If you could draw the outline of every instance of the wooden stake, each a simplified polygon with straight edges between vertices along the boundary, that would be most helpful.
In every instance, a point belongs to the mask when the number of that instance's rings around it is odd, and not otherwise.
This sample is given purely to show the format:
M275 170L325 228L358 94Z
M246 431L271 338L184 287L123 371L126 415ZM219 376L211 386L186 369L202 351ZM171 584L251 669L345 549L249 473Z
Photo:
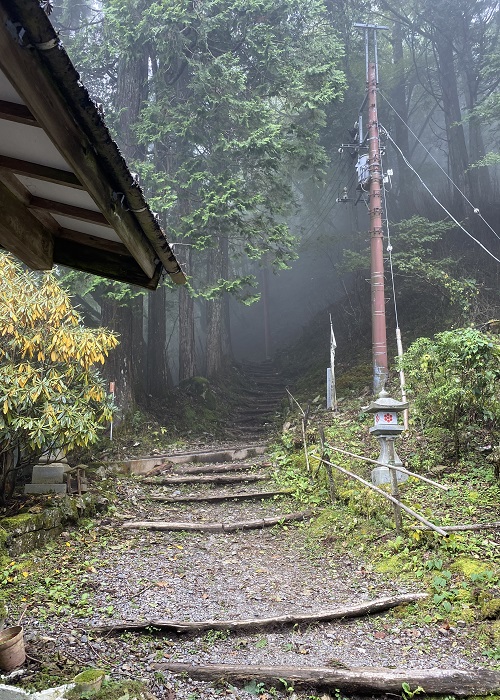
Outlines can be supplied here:
M482 523L466 525L442 526L441 530L442 529L447 532L474 531L493 529L500 529L500 522L495 522L493 523ZM412 526L412 529L423 529L416 526Z
M339 471L356 480L380 494L380 495L393 503L399 503L400 508L406 512L414 518L439 534L446 537L448 533L442 528L435 525L405 505L398 501L392 496L376 486L359 476L333 463L329 462L327 463ZM326 463L326 460L321 460L321 457L314 455L310 455L315 459Z

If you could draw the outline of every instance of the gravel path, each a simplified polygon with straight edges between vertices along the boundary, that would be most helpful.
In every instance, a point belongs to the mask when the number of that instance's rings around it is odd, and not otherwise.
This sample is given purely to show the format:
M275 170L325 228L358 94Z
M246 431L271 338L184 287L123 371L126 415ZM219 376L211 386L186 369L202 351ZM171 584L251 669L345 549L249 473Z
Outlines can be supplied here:
M146 679L157 698L184 700L223 697L249 699L256 696L256 688L243 689L175 677L163 668L164 662L215 663L348 667L369 666L465 669L486 666L488 660L479 656L467 626L445 632L434 625L415 627L408 618L399 621L394 613L355 620L297 626L271 632L230 634L212 631L198 635L156 634L152 631L103 635L92 632L92 627L117 621L167 618L187 621L258 617L320 610L391 595L417 591L373 572L350 551L340 558L322 547L310 547L307 536L307 523L234 533L153 532L122 529L122 524L131 519L180 520L192 522L230 522L284 514L297 508L288 496L268 500L174 505L150 501L150 497L161 493L171 496L206 492L213 489L191 485L162 487L124 478L117 481L119 512L103 519L81 550L81 556L88 562L85 604L39 616L30 609L24 621L27 632L28 652L34 659L69 659L80 666L106 666L113 677ZM55 562L71 547L71 533L64 533L51 556ZM256 489L254 484L216 487L226 492ZM269 688L259 689L261 698L291 696ZM265 456L252 461L250 473L265 471ZM314 691L295 694L301 698L315 698ZM272 482L262 482L258 488L273 488Z

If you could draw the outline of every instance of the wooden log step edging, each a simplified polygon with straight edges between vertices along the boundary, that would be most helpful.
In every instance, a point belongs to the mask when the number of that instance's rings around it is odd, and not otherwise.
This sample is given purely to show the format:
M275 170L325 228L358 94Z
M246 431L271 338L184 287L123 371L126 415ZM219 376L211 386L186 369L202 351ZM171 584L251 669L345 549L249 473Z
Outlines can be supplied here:
M227 475L201 475L171 476L155 478L153 477L143 479L141 483L156 485L175 485L188 483L195 484L211 484L209 483L219 484L263 481L270 479L269 475L258 473L259 474Z
M255 491L228 493L211 493L203 495L192 495L172 497L159 495L157 496L142 497L141 500L160 502L173 504L180 503L178 504L193 502L222 502L228 500L247 500L266 499L276 496L287 495L291 494L291 490L282 489L284 490L264 491Z
M266 445L259 441L245 447L227 448L215 450L208 450L173 453L144 458L111 462L105 463L117 470L128 474L141 475L145 475L155 470L157 466L164 466L165 464L208 463L232 462L236 460L240 460L251 459L257 456L265 453Z
M187 466L181 470L176 470L176 475L212 474L227 473L245 471L260 467L260 465L256 463L235 462L233 463L219 464L213 465Z
M137 631L154 627L160 629L182 633L189 633L204 632L208 630L215 630L243 632L260 630L304 623L327 622L340 619L355 618L360 616L377 614L401 605L414 603L429 597L424 593L413 593L376 599L359 604L311 613L296 613L266 618L235 619L223 620L209 620L197 622L186 622L177 620L159 619L153 619L135 622L120 622L90 628L94 631L105 633L119 631Z
M142 529L158 531L183 531L206 532L232 532L240 530L260 529L298 520L305 520L309 518L313 515L313 511L302 511L274 517L229 523L215 522L211 523L187 522L147 521L130 521L123 523L122 528L127 529Z
M394 693L400 696L403 684L407 684L412 689L422 688L427 695L454 695L460 697L498 693L500 689L500 672L486 669L457 670L436 668L423 670L404 668L372 668L360 667L345 669L335 669L324 667L261 666L218 664L197 665L190 663L158 662L153 668L160 670L167 670L176 674L184 674L193 679L211 681L223 679L230 682L247 682L251 680L274 683L284 680L288 686L299 687L318 687L324 689L335 689L349 693Z

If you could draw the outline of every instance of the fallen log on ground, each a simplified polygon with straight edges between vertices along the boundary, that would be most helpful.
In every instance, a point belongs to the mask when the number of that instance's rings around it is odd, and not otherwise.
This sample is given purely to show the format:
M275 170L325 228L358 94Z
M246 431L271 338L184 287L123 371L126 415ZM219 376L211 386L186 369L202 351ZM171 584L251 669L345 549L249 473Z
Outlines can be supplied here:
M189 663L177 663L161 662L154 665L156 669L170 671L177 674L184 674L194 679L210 681L223 679L230 682L247 682L252 680L268 683L286 682L287 686L300 687L317 687L325 689L337 689L342 692L357 693L394 693L401 695L403 683L408 685L413 692L420 686L426 694L451 695L462 697L495 693L500 690L500 672L486 669L465 670L445 669L438 668L423 670L403 668L396 669L382 668L371 668L333 669L326 667L315 667L261 666L218 664L196 665Z
M136 622L121 622L92 628L93 631L105 632L146 629L151 627L180 633L185 632L204 632L208 630L225 630L240 632L260 630L304 623L326 622L340 619L355 618L360 616L377 614L401 605L411 604L427 598L427 593L415 593L381 598L355 605L341 607L329 610L325 610L314 613L296 613L266 618L235 619L223 620L211 620L195 622L187 622L172 620L153 619Z
M283 495L289 495L292 491L284 489L285 490L265 491L255 491L228 493L216 493L201 495L191 495L174 497L166 496L144 496L141 500L151 501L175 504L177 503L198 502L222 502L228 500L238 500L263 499Z
M312 515L312 511L302 511L300 512L290 513L274 517L230 523L173 522L159 521L128 521L121 526L126 529L143 529L161 531L186 531L209 532L231 532L241 530L257 529L274 526L288 522L309 519Z
M260 473L256 474L242 475L218 475L210 476L204 475L180 476L173 476L157 478L144 478L141 483L156 485L174 485L186 483L227 483L250 482L265 480L269 479L268 475Z

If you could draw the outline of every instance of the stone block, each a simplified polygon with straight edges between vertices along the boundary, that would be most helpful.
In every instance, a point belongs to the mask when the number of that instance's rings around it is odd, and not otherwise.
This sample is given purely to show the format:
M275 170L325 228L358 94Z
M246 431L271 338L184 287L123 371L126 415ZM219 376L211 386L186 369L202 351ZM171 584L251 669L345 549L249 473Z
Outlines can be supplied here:
M0 684L0 700L23 700L31 698L31 694L27 692L22 689L17 687Z
M34 483L30 484L25 484L25 494L47 494L51 493L62 494L66 494L67 488L66 484L58 483Z
M67 466L62 464L56 465L42 465L38 464L33 467L32 478L32 484L63 484L65 472L67 471Z

